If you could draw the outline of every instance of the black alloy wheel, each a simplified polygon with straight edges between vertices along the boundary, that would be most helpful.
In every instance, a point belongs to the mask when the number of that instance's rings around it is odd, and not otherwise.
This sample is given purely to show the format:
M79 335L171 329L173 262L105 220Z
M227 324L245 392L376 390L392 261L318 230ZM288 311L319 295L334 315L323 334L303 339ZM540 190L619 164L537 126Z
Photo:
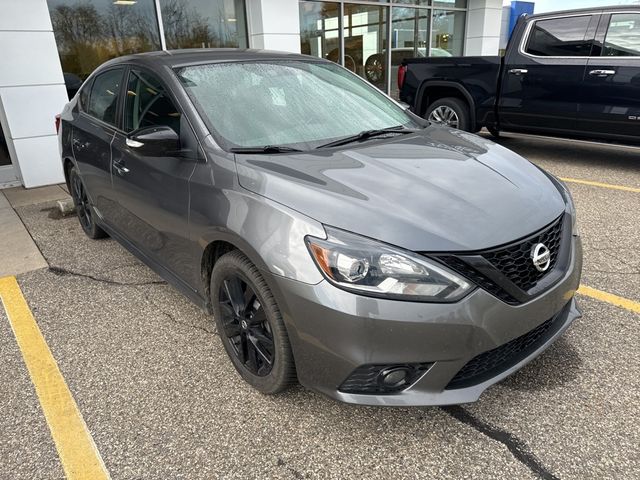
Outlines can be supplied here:
M272 370L275 356L273 335L263 307L254 290L241 277L233 274L223 280L220 288L219 297L220 310L222 315L223 333L229 340L231 346L237 358L248 371L254 375L262 377L268 375Z
M84 184L79 176L75 167L73 167L69 175L70 191L76 210L78 218L82 228L86 235L93 239L103 238L107 235L95 222L94 214Z
M267 394L278 393L297 381L294 359L286 328L276 301L261 273L241 251L235 250L221 256L215 263L211 276L210 291L213 314L222 343L233 365L244 380L260 392Z

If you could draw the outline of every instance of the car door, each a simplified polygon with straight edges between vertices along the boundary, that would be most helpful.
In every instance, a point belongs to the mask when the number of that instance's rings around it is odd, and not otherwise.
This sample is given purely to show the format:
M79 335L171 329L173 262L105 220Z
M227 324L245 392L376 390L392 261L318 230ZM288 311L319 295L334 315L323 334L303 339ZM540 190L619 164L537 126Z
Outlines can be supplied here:
M596 48L593 55L589 60L584 79L585 97L579 107L580 127L586 132L596 135L601 134L619 137L628 136L638 141L640 134L640 12L613 12L603 16L598 32Z
M109 224L112 217L113 206L110 201L111 179L111 145L116 131L119 96L125 68L121 67L108 70L97 75L91 83L83 87L80 96L79 112L72 126L72 147L74 156L90 200L98 212L99 216Z
M520 43L510 50L505 61L498 107L500 126L508 130L531 130L570 131L577 130L576 122L578 106L581 93L580 88L595 34L599 15L584 14L579 15L532 19L524 27L524 34Z
M123 110L122 131L116 132L113 144L112 174L114 194L117 204L117 229L146 255L182 279L193 267L192 259L183 258L189 243L189 180L198 162L203 160L197 140L189 124L175 101L156 75L141 69L131 68L129 72ZM176 132L179 142L172 150L159 151L150 144L146 145L131 139L141 132L152 131L158 127L169 127Z

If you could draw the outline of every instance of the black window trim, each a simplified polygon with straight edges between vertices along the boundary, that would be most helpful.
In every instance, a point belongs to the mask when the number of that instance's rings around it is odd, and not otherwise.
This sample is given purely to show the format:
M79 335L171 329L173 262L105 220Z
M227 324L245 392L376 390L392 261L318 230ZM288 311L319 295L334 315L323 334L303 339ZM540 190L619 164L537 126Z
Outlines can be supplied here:
M538 59L587 59L592 57L592 55L578 56L542 56L529 53L527 51L528 44L535 24L541 21L579 17L591 17L590 23L587 27L587 31L585 33L589 32L589 28L592 22L597 21L598 23L603 13L602 11L594 11L592 12L584 12L568 15L562 15L534 18L529 21L522 39L519 46L518 52L522 55L526 57ZM591 38L587 40L591 42L591 51L593 48L595 37L595 30Z

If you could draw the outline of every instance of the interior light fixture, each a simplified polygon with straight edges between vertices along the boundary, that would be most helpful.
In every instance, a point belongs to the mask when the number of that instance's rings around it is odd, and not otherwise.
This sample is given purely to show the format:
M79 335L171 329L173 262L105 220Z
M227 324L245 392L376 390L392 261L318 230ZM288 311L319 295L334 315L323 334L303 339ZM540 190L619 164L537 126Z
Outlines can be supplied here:
M112 3L115 5L133 5L137 3L137 0L116 0Z

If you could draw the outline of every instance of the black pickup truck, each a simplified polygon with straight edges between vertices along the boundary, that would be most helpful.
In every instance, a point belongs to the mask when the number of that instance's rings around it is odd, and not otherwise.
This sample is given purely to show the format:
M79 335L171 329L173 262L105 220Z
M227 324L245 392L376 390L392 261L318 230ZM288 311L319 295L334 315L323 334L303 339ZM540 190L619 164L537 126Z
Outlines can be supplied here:
M410 105L412 111L431 121L474 132L486 127L494 135L508 131L636 143L640 143L640 7L627 6L559 12L521 17L518 21L503 57L463 57L417 58L404 61L398 71L398 83L400 87L400 100Z

